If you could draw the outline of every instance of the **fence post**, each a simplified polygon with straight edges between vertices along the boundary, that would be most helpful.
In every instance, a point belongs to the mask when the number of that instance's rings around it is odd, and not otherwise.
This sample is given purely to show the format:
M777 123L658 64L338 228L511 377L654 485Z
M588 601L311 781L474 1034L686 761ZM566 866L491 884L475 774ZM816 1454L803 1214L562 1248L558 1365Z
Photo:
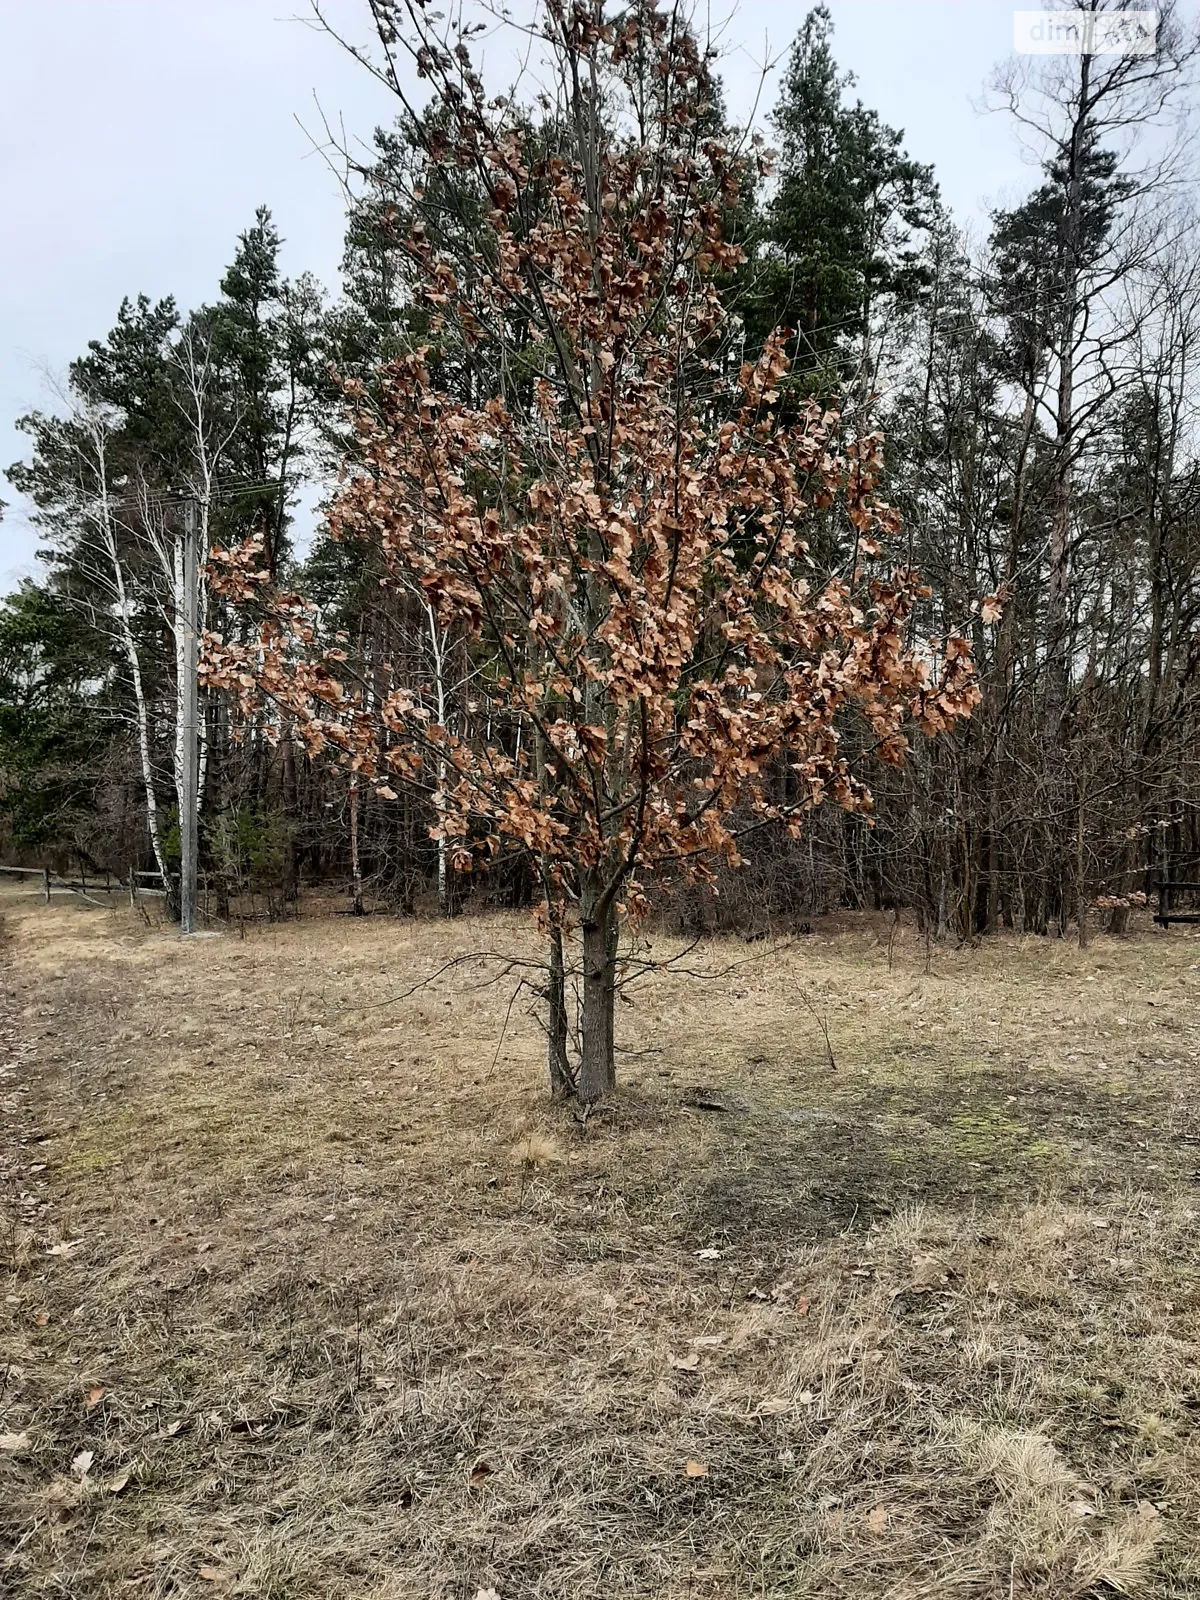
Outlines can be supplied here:
M49 868L44 866L43 869L43 880L44 902L47 906L50 904L51 890L51 877Z

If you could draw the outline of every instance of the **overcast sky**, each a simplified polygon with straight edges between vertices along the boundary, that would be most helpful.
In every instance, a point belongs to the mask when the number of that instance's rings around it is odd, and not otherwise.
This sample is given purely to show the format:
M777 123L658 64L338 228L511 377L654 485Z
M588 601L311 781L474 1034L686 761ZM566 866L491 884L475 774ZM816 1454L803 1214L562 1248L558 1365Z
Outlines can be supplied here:
M392 114L388 94L330 40L300 20L308 0L0 0L0 209L6 240L0 260L0 469L24 454L25 439L12 426L21 412L49 404L44 373L61 374L88 341L109 331L123 295L175 296L183 309L215 296L220 276L257 205L267 203L285 240L284 271L311 270L334 288L341 247L342 206L336 182L312 147L321 109L362 139ZM987 204L1015 199L1033 179L1004 119L974 110L989 70L1011 49L1013 5L995 0L831 0L837 58L857 76L860 97L905 133L910 154L935 166L944 194L961 223L978 225ZM784 53L807 7L789 0L709 0L709 15L726 19L724 75L731 114L747 116L764 59ZM16 495L3 484L0 494L10 505L0 526L0 593L33 569L34 539ZM346 32L364 38L365 0L328 0L327 12ZM494 76L507 80L508 64L493 45Z

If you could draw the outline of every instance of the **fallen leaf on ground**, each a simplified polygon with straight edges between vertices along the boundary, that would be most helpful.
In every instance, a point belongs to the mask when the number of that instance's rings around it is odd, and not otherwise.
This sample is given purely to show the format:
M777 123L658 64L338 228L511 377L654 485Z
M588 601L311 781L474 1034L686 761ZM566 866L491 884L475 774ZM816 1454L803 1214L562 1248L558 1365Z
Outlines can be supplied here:
M868 1514L866 1520L868 1529L874 1534L878 1535L883 1533L887 1530L889 1519L887 1510L882 1506L876 1506Z
M797 1302L796 1309L797 1315L803 1316L807 1314L810 1308L810 1299L806 1296L802 1296Z
M491 1463L486 1460L480 1460L472 1468L468 1479L472 1485L478 1486L485 1482L494 1472L494 1468Z
M694 1351L681 1358L671 1357L670 1363L673 1369L687 1371L696 1371L700 1364L700 1356Z
M42 1328L46 1326L50 1320L50 1315L48 1311L42 1310L35 1314L34 1320L37 1327Z
M697 1258L701 1260L716 1260L720 1259L722 1252L715 1248L711 1247L707 1247L696 1251Z
M233 1581L237 1576L236 1568L220 1567L206 1563L198 1568L198 1576L203 1580L217 1584L224 1584Z
M800 1393L797 1397L799 1403L805 1406L810 1406L814 1404L816 1398L813 1391L806 1389Z
M30 1448L29 1434L23 1433L12 1433L0 1434L0 1451L11 1453L18 1453L26 1451Z
M790 1402L782 1398L773 1398L762 1401L758 1407L758 1413L765 1416L782 1414L790 1409Z
M114 1494L118 1494L124 1490L130 1480L131 1474L130 1470L124 1470L105 1481L104 1487L107 1492Z
M104 1385L95 1385L88 1390L87 1397L87 1405L89 1409L97 1405L106 1393L106 1389Z
M912 1286L917 1289L926 1289L940 1286L948 1280L949 1272L941 1258L933 1254L915 1255L912 1264Z
M498 1593L495 1589L489 1588L487 1589L480 1589L475 1596L475 1600L501 1600Z
M708 1475L708 1468L698 1460L690 1459L685 1464L684 1471L686 1476L695 1479L701 1478Z
M71 1462L73 1472L81 1479L85 1478L94 1461L94 1452L90 1450L81 1451Z

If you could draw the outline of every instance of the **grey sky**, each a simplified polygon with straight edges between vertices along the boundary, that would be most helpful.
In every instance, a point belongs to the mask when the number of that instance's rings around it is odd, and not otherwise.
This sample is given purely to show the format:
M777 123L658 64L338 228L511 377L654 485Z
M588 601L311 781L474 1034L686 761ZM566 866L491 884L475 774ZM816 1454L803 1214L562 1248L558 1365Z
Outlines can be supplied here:
M23 455L25 440L11 426L20 412L49 404L43 372L62 373L71 359L110 328L123 294L174 295L184 309L216 294L220 274L259 203L269 204L285 240L285 271L310 270L334 287L341 246L342 207L337 185L296 120L319 127L314 98L352 134L366 139L377 122L390 119L392 102L334 43L297 19L307 0L0 0L0 210L7 241L0 259L0 467ZM977 115L972 106L990 69L1011 47L1013 5L999 0L832 0L837 59L856 74L862 99L904 130L911 155L935 165L945 195L961 222L978 223L981 202L1016 196L1032 180L1004 118ZM725 77L731 113L747 115L765 54L783 54L808 7L783 0L711 0L711 16L727 17ZM0 593L32 569L36 540L7 485L0 492L11 504L0 527ZM328 0L327 11L339 25L363 38L364 0ZM768 83L762 109L774 98Z

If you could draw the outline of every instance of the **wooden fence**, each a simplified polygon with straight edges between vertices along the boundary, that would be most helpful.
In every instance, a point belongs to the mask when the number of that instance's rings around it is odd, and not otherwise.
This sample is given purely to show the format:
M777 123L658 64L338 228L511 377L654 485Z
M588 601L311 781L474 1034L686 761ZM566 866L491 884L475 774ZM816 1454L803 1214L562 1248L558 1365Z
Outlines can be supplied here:
M38 868L0 865L0 873L35 877L41 879L44 902L49 905L52 893L57 891L73 893L97 906L104 907L106 903L94 897L101 892L109 896L119 893L127 893L131 907L142 897L166 897L166 888L145 887L138 881L143 878L162 879L158 870L142 871L131 869L127 879L121 879L108 872L90 882L82 872L79 880L67 879L45 867Z
M1174 896L1178 893L1194 896L1200 893L1200 883L1163 881L1158 885L1159 908L1154 920L1158 925L1166 927L1173 923L1200 923L1200 910L1195 909L1195 903L1189 910L1177 910L1174 905Z

